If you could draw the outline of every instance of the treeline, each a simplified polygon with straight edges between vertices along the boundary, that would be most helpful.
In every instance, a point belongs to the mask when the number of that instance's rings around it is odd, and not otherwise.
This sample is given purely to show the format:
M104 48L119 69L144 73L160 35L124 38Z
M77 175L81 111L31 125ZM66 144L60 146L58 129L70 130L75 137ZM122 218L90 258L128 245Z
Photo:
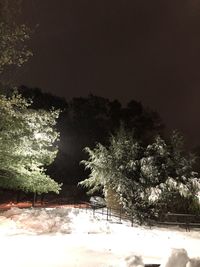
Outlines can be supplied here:
M13 190L16 196L23 191L22 198L28 199L48 192L60 193L58 199L73 200L77 201L87 196L87 192L104 196L108 207L123 209L127 213L135 216L135 222L144 223L149 219L162 216L163 212L199 213L200 207L198 197L200 187L198 169L198 158L187 151L184 146L184 140L180 133L176 132L166 136L164 125L158 113L146 108L139 102L132 100L124 107L118 100L111 100L93 95L74 98L68 102L63 98L42 92L41 89L21 86L16 93L8 89L6 95L1 97L1 136L5 139L1 143L1 171L0 188ZM9 180L2 173L7 163L8 167L4 170L9 174ZM48 194L48 198L56 200L56 195ZM13 146L11 146L12 140L16 140ZM29 192L29 196L23 194Z
M19 87L19 93L27 99L32 99L31 109L44 109L49 111L53 108L61 111L57 124L57 130L60 134L60 140L58 144L58 153L56 159L47 169L47 174L59 183L63 184L64 196L70 189L70 185L83 193L81 197L87 192L105 197L107 206L120 209L134 217L136 222L143 223L147 222L149 218L161 218L163 213L169 212L190 213L199 213L200 207L198 197L200 187L197 161L195 155L189 153L184 146L184 139L180 133L175 132L166 136L163 122L158 113L146 108L139 102L132 100L124 107L118 100L110 100L102 97L91 95L84 97L74 98L68 102L64 99L47 93L43 93L40 89L23 87Z
M64 98L57 97L48 93L43 93L39 88L30 88L23 86L18 89L18 90L21 95L27 99L32 99L32 103L31 108L37 110L41 109L50 110L53 108L62 110L61 111L57 124L57 129L60 134L60 140L58 143L59 152L55 160L47 170L48 174L54 179L59 182L61 182L65 185L75 185L88 176L88 172L80 165L80 161L87 158L84 148L87 147L94 148L97 143L108 144L110 134L115 133L122 123L127 130L133 130L135 137L139 138L144 144L148 144L152 140L154 136L158 134L162 136L164 132L164 125L158 113L149 109L144 108L142 104L139 102L132 100L124 107L122 105L118 100L111 100L101 97L93 95L89 95L88 97L77 97L67 102Z

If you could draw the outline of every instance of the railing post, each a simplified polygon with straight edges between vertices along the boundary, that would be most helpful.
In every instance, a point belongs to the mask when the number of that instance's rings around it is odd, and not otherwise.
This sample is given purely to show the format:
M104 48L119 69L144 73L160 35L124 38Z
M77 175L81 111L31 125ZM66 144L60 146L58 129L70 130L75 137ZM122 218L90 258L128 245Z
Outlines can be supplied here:
M95 214L95 207L93 207L93 217Z
M131 220L131 227L133 227L133 215L132 213Z

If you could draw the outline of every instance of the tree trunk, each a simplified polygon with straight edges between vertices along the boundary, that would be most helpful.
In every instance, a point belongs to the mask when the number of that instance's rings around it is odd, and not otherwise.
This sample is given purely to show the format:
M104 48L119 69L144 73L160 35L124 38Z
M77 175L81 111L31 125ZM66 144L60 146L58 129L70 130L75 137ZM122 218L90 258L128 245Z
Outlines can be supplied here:
M35 207L35 204L37 200L37 193L35 192L34 191L33 198L32 206Z
M16 203L18 204L20 200L21 192L22 191L18 191L17 194Z
M109 188L108 187L105 194L105 198L108 209L109 208L115 209L120 211L122 210L122 206L119 202L119 200L116 193L113 189Z
M44 203L45 194L41 194L41 205L45 204Z

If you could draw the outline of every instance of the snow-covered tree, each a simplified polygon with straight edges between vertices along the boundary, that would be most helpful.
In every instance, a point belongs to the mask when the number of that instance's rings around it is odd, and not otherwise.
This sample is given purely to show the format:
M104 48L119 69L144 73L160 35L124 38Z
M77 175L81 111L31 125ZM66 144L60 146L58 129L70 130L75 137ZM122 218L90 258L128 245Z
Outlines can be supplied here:
M0 94L0 187L8 189L21 190L26 192L45 193L50 191L59 193L60 185L58 184L47 175L45 173L45 167L52 163L57 153L57 148L54 144L59 136L58 132L55 129L56 120L59 114L59 111L53 111L49 112L41 110L37 111L28 108L30 103L18 94L13 94L10 98Z
M80 183L82 185L90 189L89 193L92 193L97 190L101 189L106 199L108 206L116 208L121 206L126 211L131 214L134 213L135 202L139 203L141 198L141 193L143 192L140 174L140 161L143 155L143 148L139 142L135 140L132 133L127 131L122 126L118 133L110 138L110 145L106 148L100 144L93 150L86 148L90 158L86 161L83 161L87 169L91 171L89 178Z
M151 145L147 147L146 153L147 157L153 159L146 163L146 170L151 169L152 177L159 182L150 194L150 198L154 199L155 203L157 202L159 211L162 212L170 211L177 212L194 212L199 210L198 203L198 194L200 191L200 182L198 173L194 171L194 167L195 159L194 155L187 153L184 149L184 141L182 136L178 132L174 131L167 145L163 139L157 138L155 142Z
M142 222L153 216L158 216L161 211L169 211L173 209L174 204L172 200L174 196L180 204L182 200L195 199L200 189L200 185L197 173L193 171L193 158L184 154L182 138L177 132L173 133L169 142L165 142L161 137L156 137L154 142L146 147L141 145L141 143L134 139L133 134L127 131L122 127L116 135L111 137L108 147L103 146L99 144L92 150L86 147L86 150L89 155L89 159L83 162L86 168L90 170L90 174L89 178L81 182L80 184L90 189L90 193L101 189L107 201L107 205L113 207L120 206L128 213L134 216L136 221Z
M28 101L20 96L19 94L15 93L8 97L8 93L2 85L0 89L0 179L0 187L8 189L21 190L27 192L34 192L39 194L46 193L50 191L59 193L60 185L50 178L45 172L45 167L52 163L57 153L57 148L54 143L58 140L59 135L55 128L56 122L60 111L53 110L49 112L42 110L32 110ZM26 25L17 23L17 19L20 12L21 4L21 0L0 0L0 84L4 83L2 75L8 71L8 67L13 66L19 67L28 60L32 53L25 43L30 39L31 31Z

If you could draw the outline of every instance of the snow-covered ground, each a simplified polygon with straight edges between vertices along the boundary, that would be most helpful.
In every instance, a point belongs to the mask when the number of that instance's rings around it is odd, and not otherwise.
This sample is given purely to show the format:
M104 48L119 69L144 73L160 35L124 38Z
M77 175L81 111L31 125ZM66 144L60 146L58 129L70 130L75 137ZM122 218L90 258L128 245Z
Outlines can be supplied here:
M200 267L200 261L189 261L189 258L195 258L200 257L200 231L195 231L187 232L178 228L171 229L163 228L156 228L150 229L147 227L132 227L125 222L121 225L117 220L114 222L109 222L100 215L93 216L92 211L74 208L64 208L22 209L14 208L0 214L0 266L5 267L89 267L130 267L143 266L142 263L162 263L162 267L185 267L187 262L187 267ZM170 258L169 253L172 253Z

